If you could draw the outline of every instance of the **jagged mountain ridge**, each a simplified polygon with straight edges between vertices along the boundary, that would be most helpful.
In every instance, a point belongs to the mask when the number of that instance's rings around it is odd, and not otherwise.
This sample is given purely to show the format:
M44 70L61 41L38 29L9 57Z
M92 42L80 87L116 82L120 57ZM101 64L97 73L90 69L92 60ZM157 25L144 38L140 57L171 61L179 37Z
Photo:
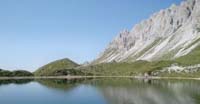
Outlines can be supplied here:
M170 7L166 9L154 14L148 19L143 21L139 24L135 25L130 31L124 30L111 42L105 50L94 62L97 63L105 63L114 61L119 62L127 61L146 60L151 61L155 60L168 59L174 59L178 57L186 55L198 46L199 46L200 42L200 0L189 0L183 1L178 7L174 4Z

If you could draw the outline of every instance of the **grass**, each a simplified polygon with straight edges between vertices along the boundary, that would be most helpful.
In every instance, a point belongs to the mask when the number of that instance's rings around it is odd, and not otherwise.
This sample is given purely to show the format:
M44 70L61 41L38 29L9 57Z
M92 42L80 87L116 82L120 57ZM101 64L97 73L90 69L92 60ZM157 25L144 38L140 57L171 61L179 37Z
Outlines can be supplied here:
M170 66L173 63L170 61L159 61L151 62L145 61L139 60L141 61L138 61L130 63L122 62L124 63L106 63L95 65L88 66L86 67L82 67L80 70L84 71L86 73L90 72L91 73L94 75L104 75L113 76L111 75L115 76L119 75L123 76L122 75L126 76L133 75L143 74L147 72L147 73L151 73L152 71L159 70L164 67Z
M169 60L175 56L175 54L180 50L178 49L173 49L175 50L171 50L170 52L167 52L157 59L158 60Z
M199 38L193 42L186 47L185 50L189 48L194 45L200 41L200 38Z
M181 77L188 78L186 77L191 78L191 77L194 78L199 78L200 76L200 72L198 71L199 72L191 73L187 73L183 72L179 73L163 73L158 76L167 77Z
M197 31L200 32L200 27L199 28L198 26Z
M196 47L192 52L187 55L181 57L174 60L169 60L153 61L151 62L139 60L140 61L130 62L124 62L118 63L114 62L108 63L97 64L86 66L80 66L77 64L67 60L59 60L46 65L42 67L37 71L35 72L36 74L34 75L45 76L51 76L68 75L70 72L70 75L86 75L105 76L132 76L147 73L151 74L152 72L163 69L164 67L168 67L172 65L173 64L177 63L178 65L185 66L199 64L200 62L200 52L200 47ZM174 73L170 74L166 73L159 75L162 76L170 76L175 77L179 76L190 77L196 77L200 75L199 71L198 73ZM68 65L68 64L72 64L73 65Z
M0 69L0 77L21 77L25 76L23 77L27 76L25 77L29 76L33 76L33 73L23 70L17 70L13 71L5 70Z
M199 46L193 50L191 50L193 51L188 54L184 56L178 57L180 58L175 59L175 61L181 65L186 66L198 64L200 64L200 46Z
M118 63L114 62L108 63L95 64L91 64L87 66L80 66L74 62L68 59L57 60L57 61L50 63L40 68L34 74L37 76L53 76L72 75L86 75L105 76L132 76L147 73L151 74L152 72L163 69L164 67L168 67L175 63L182 66L188 66L198 64L200 64L200 46L199 46L186 55L173 60L169 60L151 61L151 62L139 60L134 62L122 62ZM174 73L170 74L166 73L159 75L162 76L184 76L193 77L200 76L200 75L199 71L198 73ZM172 54L176 53L175 52L171 52L173 53L169 54L169 58L171 55ZM195 43L197 42L196 40Z
M142 74L146 73L150 73L154 71L163 69L164 67L168 67L175 63L182 66L188 66L193 65L200 64L200 46L199 46L186 55L173 60L164 60L148 62L149 61L139 61L128 63L129 62L117 63L106 63L84 67L82 69L87 72L89 72L95 75L123 75L121 76L125 75L125 76ZM166 73L162 73L160 76L178 77L176 76L184 77L198 77L200 76L200 72L195 72L197 73L170 73L172 74Z
M79 72L77 71L75 71L74 68L80 65L78 65L78 64L68 59L61 59L63 60L58 60L50 63L40 68L33 73L37 76L51 76L62 75L62 74L66 75L71 74L75 74Z

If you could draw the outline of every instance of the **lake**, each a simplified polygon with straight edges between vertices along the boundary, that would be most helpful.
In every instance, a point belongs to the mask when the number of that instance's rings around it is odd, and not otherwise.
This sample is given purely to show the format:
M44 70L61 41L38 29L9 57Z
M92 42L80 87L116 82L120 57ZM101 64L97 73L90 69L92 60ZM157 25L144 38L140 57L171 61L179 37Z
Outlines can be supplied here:
M75 79L71 80L63 79L53 79L33 80L29 79L25 80L26 79L20 80L0 80L0 103L3 104L200 104L200 81L190 80L140 80L125 78L99 78L95 79Z

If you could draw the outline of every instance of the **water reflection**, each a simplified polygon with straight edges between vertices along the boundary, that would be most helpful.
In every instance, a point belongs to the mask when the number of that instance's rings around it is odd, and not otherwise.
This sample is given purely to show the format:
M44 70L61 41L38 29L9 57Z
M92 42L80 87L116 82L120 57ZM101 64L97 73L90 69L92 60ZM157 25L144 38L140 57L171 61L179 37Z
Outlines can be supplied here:
M135 82L133 86L132 87L124 86L119 87L107 86L101 89L105 97L109 102L109 104L199 104L200 94L200 89L199 87L200 83L195 81L189 82L191 81L169 81L153 80L148 83L140 82Z
M69 79L71 80L67 79L50 79L52 80L46 79L42 79L40 80L35 80L38 82L42 85L43 85L49 88L52 88L60 90L67 90L73 88L77 85L81 83L84 79Z
M32 81L34 80L32 79L19 79L21 80L17 79L16 80L14 79L3 79L5 80L0 80L0 87L2 85L15 84L20 84L18 85L23 84L27 84Z
M126 79L118 78L112 79L114 78L100 78L98 79L74 79L70 80L64 79L38 80L34 80L35 81L40 84L36 85L40 85L49 89L45 92L44 90L43 96L45 96L45 93L51 92L51 90L56 90L66 92L68 93L62 93L53 92L52 96L59 96L60 99L63 95L66 98L61 100L66 103L70 101L70 103L77 104L85 101L85 103L83 104L90 104L91 102L95 102L101 104L200 104L200 81L188 80L145 80L147 81L142 80ZM0 88L2 84L3 85L11 83L16 84L28 84L33 81L33 80L4 80L0 80ZM80 102L76 102L79 98ZM51 99L54 101L55 97ZM66 101L64 100L69 99Z

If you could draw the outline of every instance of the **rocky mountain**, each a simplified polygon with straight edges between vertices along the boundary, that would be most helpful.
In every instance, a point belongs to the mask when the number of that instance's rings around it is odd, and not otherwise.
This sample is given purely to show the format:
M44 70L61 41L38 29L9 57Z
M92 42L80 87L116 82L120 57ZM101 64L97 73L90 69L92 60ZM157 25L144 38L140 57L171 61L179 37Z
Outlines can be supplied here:
M94 62L95 63L119 62L123 62L141 60L153 61L156 60L162 60L175 59L188 54L197 47L199 46L200 42L200 0L185 0L178 6L174 4L170 7L166 9L152 15L149 19L145 20L140 23L135 25L131 30L124 30L118 34L118 35L108 46L105 50Z

